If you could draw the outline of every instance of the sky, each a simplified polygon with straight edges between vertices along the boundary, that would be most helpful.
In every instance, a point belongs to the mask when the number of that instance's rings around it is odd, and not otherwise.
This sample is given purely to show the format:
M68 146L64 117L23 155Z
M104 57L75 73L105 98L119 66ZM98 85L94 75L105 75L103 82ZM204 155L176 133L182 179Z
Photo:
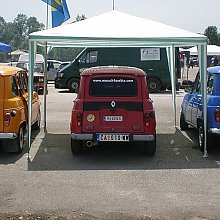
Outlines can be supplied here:
M219 33L220 31L220 1L218 0L213 3L207 0L135 0L114 0L115 4L115 9L122 12L147 19L157 21L162 23L180 28L196 33L203 33L208 26L217 26ZM32 16L36 17L39 22L46 24L46 3L41 0L1 0L0 15L7 22L13 21L19 13L27 15L28 17ZM112 10L113 6L113 0L66 0L71 18L66 23L73 21L76 19L77 14L81 15L84 14L87 18L101 14Z

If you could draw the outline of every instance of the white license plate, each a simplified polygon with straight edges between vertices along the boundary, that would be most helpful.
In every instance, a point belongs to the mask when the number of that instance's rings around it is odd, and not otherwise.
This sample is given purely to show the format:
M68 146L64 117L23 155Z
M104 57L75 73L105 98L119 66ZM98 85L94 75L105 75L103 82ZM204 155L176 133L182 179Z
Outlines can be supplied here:
M129 135L127 134L97 134L97 141L121 141L128 142L129 140Z
M104 121L123 121L123 116L105 116L103 117Z

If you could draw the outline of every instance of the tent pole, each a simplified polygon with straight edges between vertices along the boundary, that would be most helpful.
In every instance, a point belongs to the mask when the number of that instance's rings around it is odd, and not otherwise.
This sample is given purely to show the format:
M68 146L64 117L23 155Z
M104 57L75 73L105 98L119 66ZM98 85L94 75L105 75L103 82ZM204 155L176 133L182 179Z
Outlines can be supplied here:
M46 103L47 99L46 101L47 89L47 78L48 80L47 73L47 41L44 48L44 79L43 100L44 106L43 110L44 108L43 119L43 123L44 131L46 131ZM49 4L47 4L47 8L46 25L46 29L48 29L49 19Z
M46 104L47 98L46 100L47 92L47 77L48 79L47 74L47 42L44 48L44 90L43 94L44 98L43 101L44 99L44 107L43 122L43 126L45 130L46 128Z
M204 153L203 157L208 157L207 144L207 44L198 45L198 47L199 63L200 71L201 86L203 109L203 117L204 135Z
M33 88L33 84L34 66L35 61L36 47L36 42L29 40L29 46L30 50L29 55L29 69L28 86L28 134L27 138L28 154L27 158L29 159L29 153L31 145L31 132L32 114L32 100Z
M167 47L167 54L168 62L170 73L171 82L172 90L173 110L174 108L174 127L177 127L177 119L176 102L176 82L175 84L176 80L175 67L175 48L172 44L172 46Z
M115 10L115 0L113 0L113 10Z

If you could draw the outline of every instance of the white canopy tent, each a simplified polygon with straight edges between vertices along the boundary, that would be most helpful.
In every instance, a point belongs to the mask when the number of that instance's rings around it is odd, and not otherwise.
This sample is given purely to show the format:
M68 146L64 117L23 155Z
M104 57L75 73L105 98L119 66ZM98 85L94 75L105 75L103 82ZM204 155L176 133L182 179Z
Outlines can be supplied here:
M204 111L204 121L205 135L206 133L206 117L207 113L206 106L206 58L207 40L206 36L193 33L157 22L133 16L114 10L88 19L73 23L59 26L51 29L35 32L29 35L29 41L30 59L29 94L31 94L33 90L33 70L37 44L44 47L48 46L59 47L163 47L167 48L167 52L172 84L172 95L175 114L175 127L176 125L176 94L175 81L176 77L175 70L175 47L190 46L194 45L198 47L200 64L200 73L202 84L202 94L204 106L203 113ZM32 98L30 95L29 102L29 115L28 138L28 150L31 146L31 130ZM207 148L205 143L204 151L204 156L207 156ZM205 142L206 144L206 134L205 136Z
M220 56L220 47L216 45L207 45L207 56ZM190 53L190 55L194 55L196 56L198 55L198 51L197 46L195 46L187 50L184 51L189 51Z

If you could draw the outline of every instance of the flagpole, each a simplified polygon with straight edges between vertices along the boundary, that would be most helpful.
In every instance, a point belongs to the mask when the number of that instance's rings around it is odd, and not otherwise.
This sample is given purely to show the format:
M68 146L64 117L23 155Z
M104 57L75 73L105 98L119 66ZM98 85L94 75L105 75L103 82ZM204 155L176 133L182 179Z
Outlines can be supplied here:
M113 0L113 10L115 10L115 0Z

